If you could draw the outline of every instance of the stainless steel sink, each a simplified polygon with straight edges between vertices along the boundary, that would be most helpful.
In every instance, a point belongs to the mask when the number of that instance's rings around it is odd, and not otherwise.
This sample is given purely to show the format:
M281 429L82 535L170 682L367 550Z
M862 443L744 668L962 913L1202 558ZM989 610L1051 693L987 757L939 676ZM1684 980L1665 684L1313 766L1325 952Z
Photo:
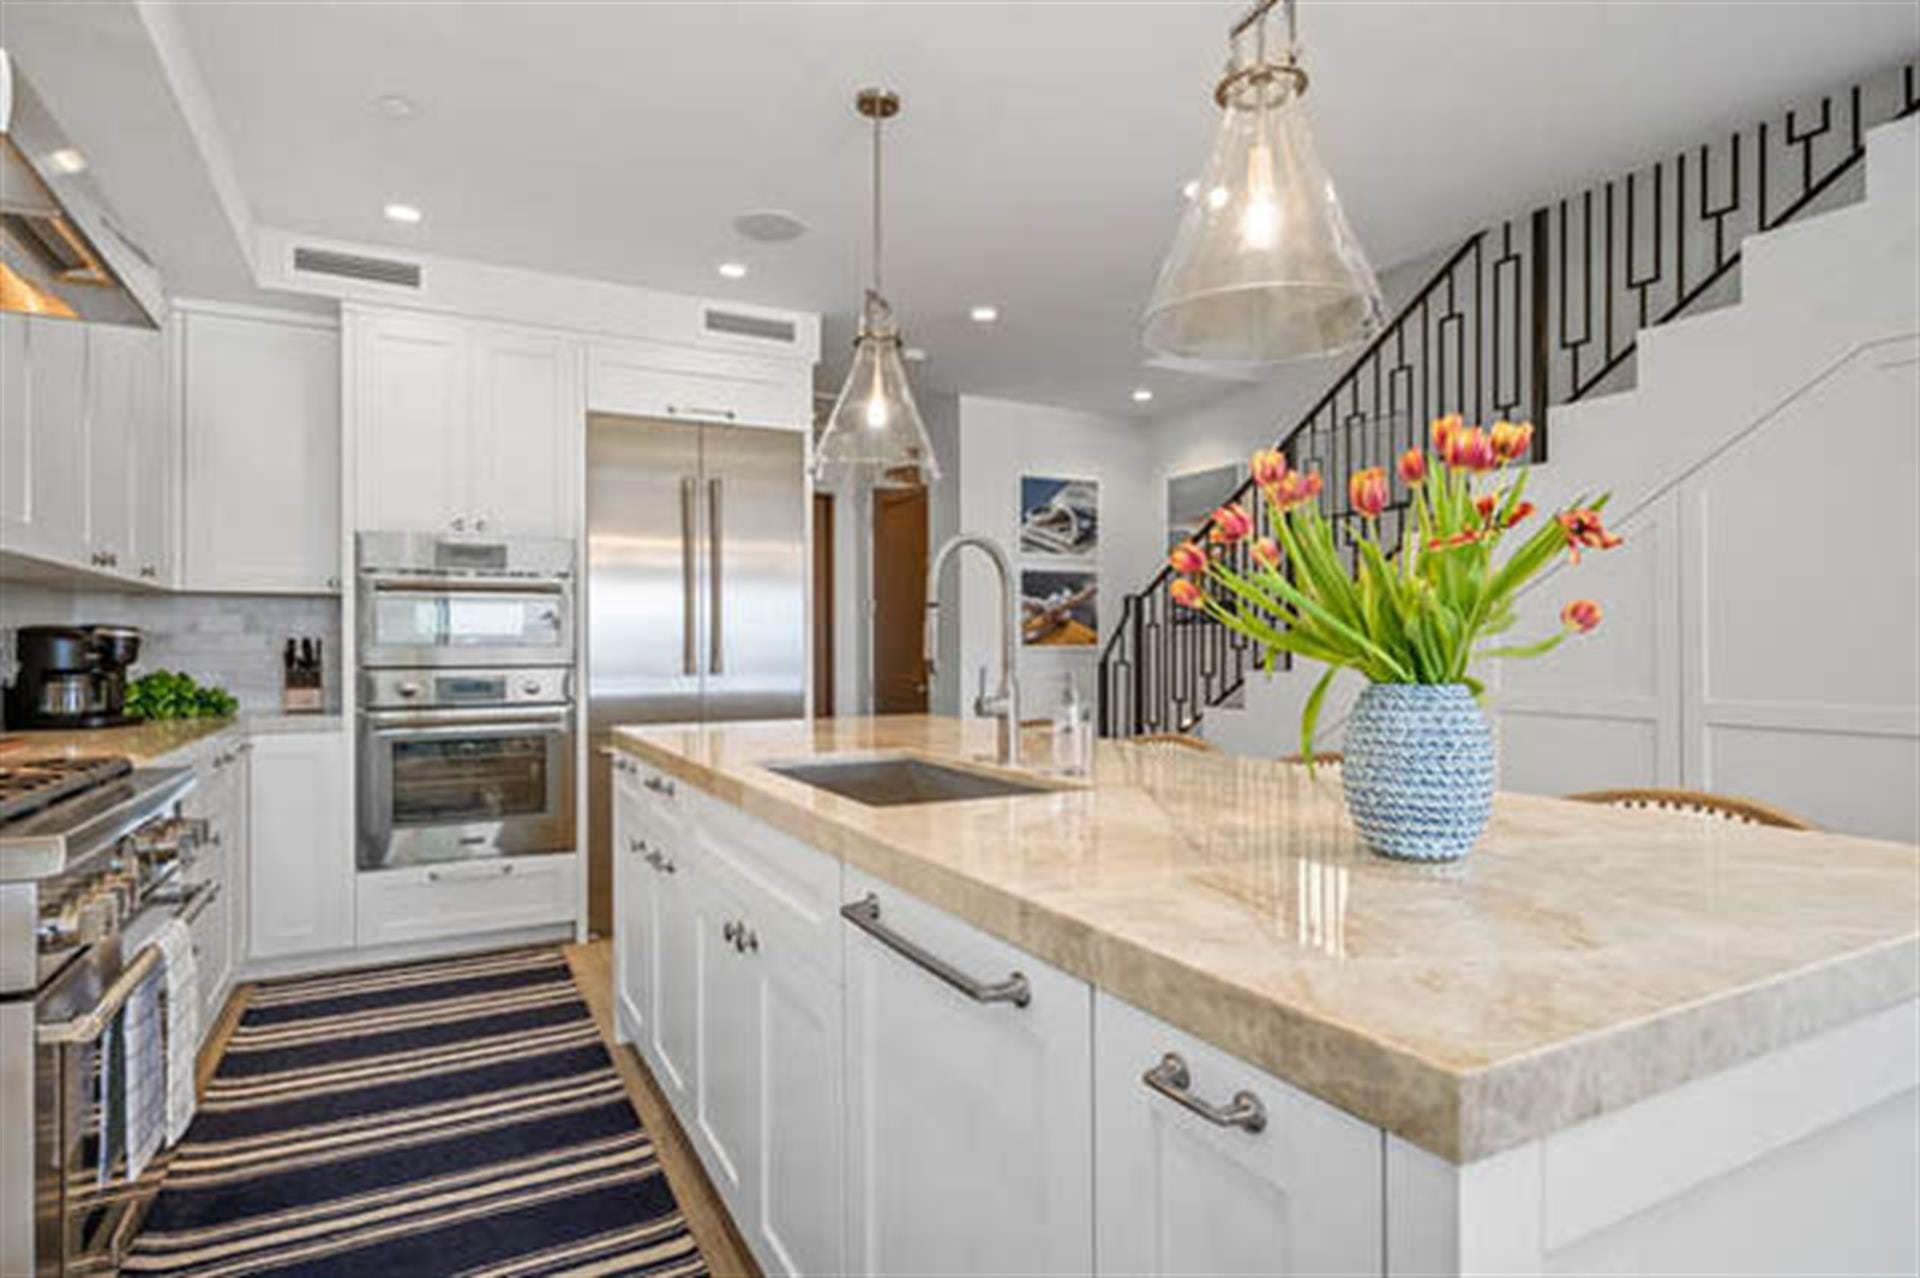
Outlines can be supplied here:
M941 765L912 757L868 757L841 761L813 761L766 765L771 772L867 805L883 807L1014 796L1052 792L1055 787Z

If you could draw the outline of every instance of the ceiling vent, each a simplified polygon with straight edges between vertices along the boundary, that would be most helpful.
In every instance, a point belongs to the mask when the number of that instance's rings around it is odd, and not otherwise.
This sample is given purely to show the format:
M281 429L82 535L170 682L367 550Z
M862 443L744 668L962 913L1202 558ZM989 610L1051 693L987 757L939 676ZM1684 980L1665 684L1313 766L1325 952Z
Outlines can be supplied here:
M422 273L420 265L414 263L308 247L295 247L293 255L293 266L296 273L324 275L412 289L421 288Z
M796 324L791 320L712 308L703 308L703 327L707 332L791 346L796 343L798 335Z

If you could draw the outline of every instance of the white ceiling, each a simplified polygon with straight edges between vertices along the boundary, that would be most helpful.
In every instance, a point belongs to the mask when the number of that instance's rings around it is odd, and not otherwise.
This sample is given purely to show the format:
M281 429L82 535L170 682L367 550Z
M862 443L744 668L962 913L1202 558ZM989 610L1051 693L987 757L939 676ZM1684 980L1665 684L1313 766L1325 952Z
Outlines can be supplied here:
M1155 414L1218 393L1219 384L1144 367L1135 325L1179 210L1179 188L1202 160L1213 118L1210 91L1237 3L761 3L757 4L384 3L188 3L178 13L257 220L308 233L824 312L834 355L848 336L865 243L867 135L850 108L854 89L875 81L901 90L906 108L888 132L888 288L913 342L932 354L917 376L931 387L1127 414L1134 385L1156 387ZM1920 7L1910 2L1624 3L1614 0L1372 3L1304 0L1300 16L1323 152L1356 228L1380 269L1421 255L1488 221L1920 50ZM99 175L130 221L165 240L194 230L145 206L169 200L99 157ZM814 229L791 245L754 245L731 233L731 216L755 207L790 210ZM387 201L419 205L427 219L411 229L382 220ZM418 104L417 117L396 123L374 105L395 92ZM977 327L965 315L972 303L996 304L1001 322ZM722 259L746 261L751 275L732 283L714 273ZM224 280L173 279L176 291L220 293ZM107 65L88 92L120 93Z

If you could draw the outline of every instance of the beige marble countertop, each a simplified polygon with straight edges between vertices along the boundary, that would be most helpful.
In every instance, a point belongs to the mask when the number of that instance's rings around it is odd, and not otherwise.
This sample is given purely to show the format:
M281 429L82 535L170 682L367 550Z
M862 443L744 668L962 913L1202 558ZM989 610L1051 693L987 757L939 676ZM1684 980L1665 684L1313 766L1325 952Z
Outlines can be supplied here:
M1458 1162L1473 1161L1920 994L1920 847L1500 794L1484 840L1463 862L1435 868L1385 860L1364 850L1346 817L1333 771L1101 741L1089 784L1043 795L873 809L768 772L761 763L873 750L982 761L992 755L991 723L905 717L618 729L614 743L653 765L1428 1150Z
M144 722L113 728L9 731L0 736L0 766L54 758L100 755L119 755L129 757L136 766L148 765L215 735L234 730L252 735L309 732L335 732L343 730L344 718L336 713L307 715L245 714L235 717Z

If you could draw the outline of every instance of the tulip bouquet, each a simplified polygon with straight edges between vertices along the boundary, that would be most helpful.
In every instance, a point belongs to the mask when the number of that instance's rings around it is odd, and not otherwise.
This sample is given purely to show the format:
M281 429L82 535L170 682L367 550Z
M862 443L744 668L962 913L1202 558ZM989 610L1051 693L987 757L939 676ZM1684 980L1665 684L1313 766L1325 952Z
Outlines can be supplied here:
M1321 475L1292 469L1280 451L1259 452L1251 460L1252 477L1267 506L1272 536L1258 536L1254 512L1236 502L1214 513L1207 546L1188 541L1171 551L1174 602L1208 615L1260 644L1270 669L1275 654L1285 650L1329 666L1304 704L1300 748L1310 761L1317 718L1334 673L1351 667L1376 685L1465 685L1476 699L1484 690L1469 670L1478 657L1534 657L1598 626L1602 612L1594 600L1577 598L1562 609L1560 631L1520 646L1489 645L1513 626L1515 594L1564 551L1576 564L1583 550L1612 548L1622 541L1600 522L1607 496L1582 500L1529 526L1536 508L1524 498L1533 427L1501 421L1484 430L1451 415L1431 423L1431 452L1413 447L1399 457L1395 468L1409 507L1396 544L1384 544L1380 518L1392 502L1392 482L1383 466L1358 470L1348 480L1349 503L1362 521L1349 558L1340 548L1334 524L1318 510ZM1245 568L1236 567L1222 549L1245 543Z

